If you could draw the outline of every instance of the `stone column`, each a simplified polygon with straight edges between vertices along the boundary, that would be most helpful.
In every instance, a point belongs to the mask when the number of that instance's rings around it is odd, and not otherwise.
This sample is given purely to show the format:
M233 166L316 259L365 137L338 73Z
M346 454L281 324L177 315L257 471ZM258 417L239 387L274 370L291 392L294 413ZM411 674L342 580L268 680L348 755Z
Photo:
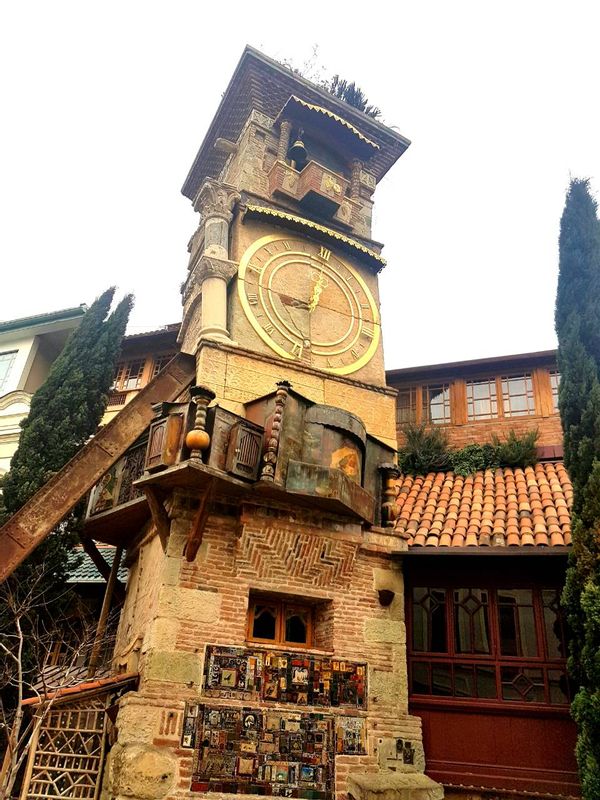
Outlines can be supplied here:
M352 161L352 166L350 190L350 197L355 200L359 200L360 184L360 176L362 168L362 162L356 159Z
M288 152L291 132L292 127L291 122L287 120L282 120L280 127L280 133L278 145L277 160L286 162Z
M209 338L224 341L231 341L227 327L227 283L235 273L235 266L229 260L229 229L233 216L233 207L240 198L239 193L232 187L210 180L206 180L199 191L194 204L194 209L200 213L204 224L204 241L203 254L199 260L198 279L201 285L202 301L202 326L199 333L199 338Z

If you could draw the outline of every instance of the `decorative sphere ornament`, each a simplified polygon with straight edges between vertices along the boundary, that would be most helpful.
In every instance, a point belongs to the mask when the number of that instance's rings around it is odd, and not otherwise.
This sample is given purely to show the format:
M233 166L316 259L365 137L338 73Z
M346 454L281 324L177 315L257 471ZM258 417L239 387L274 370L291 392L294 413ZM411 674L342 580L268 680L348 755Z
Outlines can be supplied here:
M198 430L192 430L187 433L185 442L187 447L191 450L205 450L210 445L210 436L206 431Z

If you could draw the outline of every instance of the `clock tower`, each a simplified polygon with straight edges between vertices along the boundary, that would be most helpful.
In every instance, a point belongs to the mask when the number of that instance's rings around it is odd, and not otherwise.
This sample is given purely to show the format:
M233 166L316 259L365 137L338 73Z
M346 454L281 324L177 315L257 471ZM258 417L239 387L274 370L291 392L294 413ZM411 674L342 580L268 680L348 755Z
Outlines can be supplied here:
M377 275L385 263L371 233L372 196L378 182L409 145L407 140L249 47L244 52L182 189L201 216L189 244L188 274L182 289L184 312L179 340L182 351L165 370L173 393L152 406L156 415L148 431L143 476L132 484L146 499L120 505L121 491L115 488L115 522L104 520L110 535L127 526L130 575L114 661L120 672L139 676L139 688L122 699L117 720L118 738L105 769L107 797L135 796L152 800L225 800L236 794L327 800L350 795L356 800L373 800L385 796L441 798L444 791L425 775L421 722L408 711L404 593L401 560L408 545L394 530L395 393L385 383ZM112 486L121 486L143 442L136 441L114 478L104 478L91 501L91 515Z
M371 238L372 197L377 183L410 144L407 139L248 47L238 66L182 189L200 215L200 223L189 244L190 258L183 292L184 318L180 336L182 350L197 357L198 381L210 386L232 411L239 413L243 403L268 391L276 376L284 377L312 400L334 404L362 417L370 434L395 447L394 395L386 389L377 273L385 266L380 244ZM236 387L224 373L234 371L242 379ZM373 392L379 397L374 413Z

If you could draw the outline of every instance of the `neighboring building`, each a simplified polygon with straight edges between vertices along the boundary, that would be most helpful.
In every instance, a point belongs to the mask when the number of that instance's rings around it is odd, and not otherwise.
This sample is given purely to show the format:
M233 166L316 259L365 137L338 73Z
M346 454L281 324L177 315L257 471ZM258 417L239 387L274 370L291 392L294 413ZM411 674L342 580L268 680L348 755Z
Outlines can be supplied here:
M77 307L4 322L0 322L0 475L8 471L11 459L17 447L20 433L20 422L28 415L32 396L45 380L52 364L63 348L68 336L78 325L86 309L85 304Z
M181 323L176 323L151 331L127 335L123 338L120 356L102 424L106 424L151 381L179 350L177 338Z
M562 455L562 432L558 410L558 391L559 377L555 350L548 351L393 370L387 372L388 384L398 390L396 421L399 440L402 440L403 426L409 423L421 423L444 426L450 446L457 449L471 443L485 443L495 435L501 438L512 429L518 434L537 428L539 448L557 447L556 456ZM547 458L551 451L541 449L540 455Z
M121 412L1 530L8 564L15 564L91 486L85 534L125 551L129 575L109 683L84 684L68 696L42 735L60 739L56 753L33 748L22 796L68 796L74 784L80 799L136 797L152 800L189 800L199 794L220 800L238 793L314 800L443 797L495 800L544 792L553 798L577 794L559 593L570 536L570 483L560 459L560 428L553 404L554 353L544 353L389 372L384 371L379 310L380 245L370 237L374 188L410 144L403 136L341 102L250 47L245 50L183 187L201 218L190 242L178 355L139 392L171 345L157 350L152 336L129 344L114 387L121 394ZM402 478L393 465L402 425L411 419L444 425L456 446L515 428L540 427L543 462L526 470L497 469L463 479L448 473ZM80 781L82 743L93 755ZM89 712L95 723L80 733Z
M571 541L570 514L572 487L562 461L562 434L557 406L558 376L555 351L388 371L388 383L398 390L397 407L398 438L402 441L404 426L412 422L442 426L453 448L505 437L511 429L520 434L537 429L539 463L530 468L489 470L464 478L450 472L399 478L395 529L409 545L402 565L405 579L409 680L409 710L421 717L428 774L448 786L469 785L551 793L551 797L578 793L578 780L574 755L575 727L568 712L572 693L566 674L566 631L559 600Z

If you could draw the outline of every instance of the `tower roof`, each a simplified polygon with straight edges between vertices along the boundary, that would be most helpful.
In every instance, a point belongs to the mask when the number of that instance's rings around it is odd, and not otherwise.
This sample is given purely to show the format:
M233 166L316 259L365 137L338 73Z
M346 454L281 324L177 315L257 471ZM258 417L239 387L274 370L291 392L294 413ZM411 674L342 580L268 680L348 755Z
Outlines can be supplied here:
M299 101L316 106L322 112L329 112L331 121L343 120L363 141L368 141L373 153L369 159L367 168L378 182L409 146L411 142L402 135L356 109L248 45L242 55L182 188L182 194L193 200L205 177L217 178L223 167L228 156L227 151L215 149L215 142L220 139L236 142L251 112L255 110L275 120L292 95Z

